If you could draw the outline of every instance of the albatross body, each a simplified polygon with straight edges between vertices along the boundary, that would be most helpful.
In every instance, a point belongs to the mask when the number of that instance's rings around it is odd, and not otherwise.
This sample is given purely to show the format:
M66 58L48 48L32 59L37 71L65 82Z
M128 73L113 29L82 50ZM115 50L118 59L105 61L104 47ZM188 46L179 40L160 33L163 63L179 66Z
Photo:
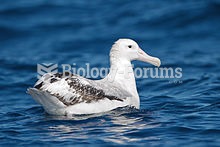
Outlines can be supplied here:
M160 61L158 58L150 56L141 49L136 42L130 39L120 39L113 44L110 53L110 61L111 65L109 74L103 79L99 80L93 80L87 79L77 75L71 75L65 76L65 74L55 73L57 74L48 73L42 76L36 83L33 88L29 88L28 92L37 102L41 104L47 113L54 115L61 115L84 114L88 114L99 113L109 111L119 107L130 106L134 107L139 109L140 105L139 95L137 91L135 79L131 63L134 60L138 60L150 63L156 66L160 66Z

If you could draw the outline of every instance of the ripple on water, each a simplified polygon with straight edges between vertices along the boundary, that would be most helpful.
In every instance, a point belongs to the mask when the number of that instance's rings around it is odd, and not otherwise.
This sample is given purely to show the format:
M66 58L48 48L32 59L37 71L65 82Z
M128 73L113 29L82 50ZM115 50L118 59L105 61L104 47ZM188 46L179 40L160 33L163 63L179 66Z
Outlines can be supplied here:
M31 146L88 145L92 144L103 145L117 145L170 146L218 146L220 142L219 137L220 93L219 43L219 11L220 5L219 0L201 1L191 0L174 2L162 1L157 2L151 1L116 1L107 3L103 1L84 2L80 1L30 1L21 0L16 2L8 1L2 1L0 7L0 44L1 48L0 59L0 95L1 99L0 108L0 146ZM180 79L156 79L151 78L143 79L137 79L137 85L141 101L141 110L130 108L121 108L103 114L64 116L52 116L45 113L42 107L35 102L30 96L25 93L27 88L33 86L36 80L37 73L36 68L36 63L50 63L67 64L77 63L77 68L88 62L94 67L108 67L109 62L108 55L109 49L114 41L126 37L132 38L139 42L141 47L151 55L161 58L162 67L182 67L184 76ZM151 65L135 63L135 67L152 67Z

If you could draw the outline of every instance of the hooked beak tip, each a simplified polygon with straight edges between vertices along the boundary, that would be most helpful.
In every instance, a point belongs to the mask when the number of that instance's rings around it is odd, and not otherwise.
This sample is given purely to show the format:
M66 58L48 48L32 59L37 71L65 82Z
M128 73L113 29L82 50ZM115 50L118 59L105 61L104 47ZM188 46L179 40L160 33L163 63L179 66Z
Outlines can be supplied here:
M161 62L159 58L150 56L151 55L146 54L143 50L139 49L139 53L138 51L139 55L139 60L145 62L147 62L154 65L158 67L161 65Z
M159 67L160 67L161 63L160 59L158 57L157 59L156 66Z

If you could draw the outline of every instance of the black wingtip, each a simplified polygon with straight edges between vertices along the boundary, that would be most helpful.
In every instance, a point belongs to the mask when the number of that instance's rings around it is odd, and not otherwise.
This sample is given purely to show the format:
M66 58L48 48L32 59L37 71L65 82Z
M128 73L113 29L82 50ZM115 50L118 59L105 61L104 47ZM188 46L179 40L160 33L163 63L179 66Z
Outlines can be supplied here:
M43 83L43 82L40 83L34 86L34 88L39 89L42 87Z

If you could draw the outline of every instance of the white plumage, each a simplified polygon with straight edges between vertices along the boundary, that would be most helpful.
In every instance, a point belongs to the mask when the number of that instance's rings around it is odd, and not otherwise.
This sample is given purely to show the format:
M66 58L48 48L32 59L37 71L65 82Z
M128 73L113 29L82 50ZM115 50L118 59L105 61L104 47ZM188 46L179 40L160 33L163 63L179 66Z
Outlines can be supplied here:
M56 74L48 73L42 76L37 82L33 88L29 88L28 92L37 102L41 104L47 113L55 115L87 114L98 113L109 111L119 107L132 106L139 109L140 102L136 86L135 78L131 64L131 60L139 60L144 62L148 62L156 66L160 66L160 61L158 58L152 57L148 55L142 50L141 50L136 42L130 39L118 39L112 47L110 53L110 57L111 65L110 72L104 79L98 80L92 80L81 77L77 75L66 76L58 73Z

